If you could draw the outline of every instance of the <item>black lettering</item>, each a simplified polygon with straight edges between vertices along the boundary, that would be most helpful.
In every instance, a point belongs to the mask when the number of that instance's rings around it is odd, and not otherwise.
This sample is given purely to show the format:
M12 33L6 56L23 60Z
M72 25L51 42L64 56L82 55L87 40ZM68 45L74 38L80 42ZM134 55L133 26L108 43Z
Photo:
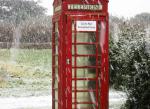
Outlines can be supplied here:
M80 8L83 9L84 9L83 5L82 4Z
M101 10L102 9L102 5L83 5L73 4L71 5L72 4L68 5L68 9L75 10L73 9L77 10L81 10L79 9L84 10ZM56 10L56 9L55 8L55 10Z

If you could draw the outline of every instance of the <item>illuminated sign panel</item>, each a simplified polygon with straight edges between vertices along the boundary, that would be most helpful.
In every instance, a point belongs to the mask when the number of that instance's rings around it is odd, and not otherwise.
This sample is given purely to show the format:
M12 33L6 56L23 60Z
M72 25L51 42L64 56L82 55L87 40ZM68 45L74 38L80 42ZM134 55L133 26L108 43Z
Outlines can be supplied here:
M69 4L68 7L69 10L85 10L98 11L102 10L102 5L101 4L95 5L85 5L73 4Z
M76 24L76 30L79 31L96 31L96 21L77 21Z

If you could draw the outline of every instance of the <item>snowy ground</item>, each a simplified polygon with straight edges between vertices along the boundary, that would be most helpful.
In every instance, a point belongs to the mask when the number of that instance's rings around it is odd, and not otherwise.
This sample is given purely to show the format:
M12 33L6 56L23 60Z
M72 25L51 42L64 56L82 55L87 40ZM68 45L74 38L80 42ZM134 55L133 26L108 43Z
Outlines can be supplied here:
M38 97L23 97L17 98L13 97L5 98L0 98L0 108L3 109L51 109L51 105L52 101L51 100L51 96L40 96ZM109 109L119 109L121 105L125 102L126 98L125 93L118 91L111 90L109 95L110 97L109 103L110 103Z
M121 105L125 103L126 99L126 94L125 93L120 91L110 90L109 97L109 109L120 109Z
M51 101L52 103L51 98L51 96L41 96L39 97L26 97L16 98L12 97L8 98L0 98L0 103L1 109L52 109L50 108L51 106Z

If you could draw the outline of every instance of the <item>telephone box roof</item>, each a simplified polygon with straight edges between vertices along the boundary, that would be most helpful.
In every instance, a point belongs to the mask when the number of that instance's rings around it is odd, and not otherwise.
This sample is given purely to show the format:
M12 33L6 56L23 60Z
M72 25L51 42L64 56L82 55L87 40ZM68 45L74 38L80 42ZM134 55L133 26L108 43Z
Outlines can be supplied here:
M55 6L59 4L59 5L63 3L64 2L75 4L99 4L99 3L103 4L104 2L108 2L110 0L54 0L53 5Z
M57 14L63 12L61 11L65 12L69 12L68 11L73 13L74 12L79 12L77 13L84 12L96 12L103 13L101 12L106 13L107 13L108 9L108 1L110 0L54 0L53 4L54 8L54 14Z

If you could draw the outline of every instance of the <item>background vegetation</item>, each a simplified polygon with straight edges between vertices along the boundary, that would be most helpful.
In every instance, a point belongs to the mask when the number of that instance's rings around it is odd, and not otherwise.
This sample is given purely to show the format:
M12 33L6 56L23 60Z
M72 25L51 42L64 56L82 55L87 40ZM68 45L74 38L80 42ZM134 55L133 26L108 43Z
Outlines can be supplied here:
M0 36L1 48L9 48L13 45L12 43L14 40L13 36L14 36L16 28L17 30L18 28L21 32L20 45L21 48L26 48L30 47L35 48L37 47L46 48L50 47L51 35L51 16L47 16L45 13L46 9L42 7L36 2L32 0L31 1L23 0L0 0ZM45 44L46 46L43 45Z
M150 31L150 14L146 13L142 13L142 14L137 15L133 18L129 19L119 18L112 16L110 18L110 79L111 87L122 90L126 91L128 99L125 105L121 108L126 109L149 109L150 107L150 85L149 87L150 79Z
M45 9L39 5L39 3L32 0L28 1L29 0L0 0L0 56L0 96L30 96L50 94L51 86L51 52L50 48L51 34L51 17L46 15L45 13L46 9Z

